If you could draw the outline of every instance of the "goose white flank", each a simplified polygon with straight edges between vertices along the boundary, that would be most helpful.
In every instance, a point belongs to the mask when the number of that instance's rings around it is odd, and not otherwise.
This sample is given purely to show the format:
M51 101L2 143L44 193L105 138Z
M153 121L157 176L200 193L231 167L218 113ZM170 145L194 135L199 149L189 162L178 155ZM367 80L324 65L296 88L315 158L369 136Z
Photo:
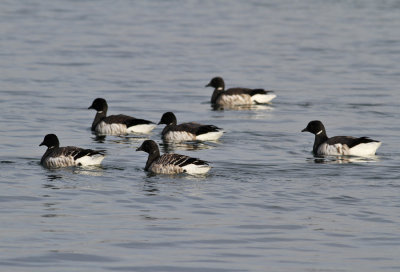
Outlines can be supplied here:
M263 104L271 102L277 95L272 91L268 91L263 89L254 89L238 87L225 90L225 85L224 80L220 77L215 77L204 87L213 87L214 89L211 99L211 104L215 107L223 107L225 106L230 107L240 105Z
M47 146L47 150L42 157L40 162L44 167L51 168L55 168L73 166L79 166L100 165L105 156L103 151L98 151L90 149L85 149L78 147L72 146L60 147L60 144L58 138L55 134L47 134L44 138L43 142L38 146Z
M157 126L153 122L143 119L139 119L129 116L123 114L107 116L108 105L105 99L101 98L96 98L88 109L93 109L97 112L91 127L92 131L94 131L100 135L121 135L133 133L145 134L150 132Z
M377 149L380 147L381 143L382 142L371 139L367 137L360 137L360 138L349 136L337 136L328 138L325 128L321 121L315 120L308 123L307 127L302 130L302 132L309 132L315 135L315 138L313 148L313 153L316 155L340 155L363 156L370 156L375 154Z
M163 140L168 141L180 142L183 141L214 141L219 139L223 135L224 131L220 128L216 126L212 125L205 125L193 122L177 124L177 120L175 115L171 112L167 112L163 114L159 124L164 124L166 125L162 132L162 136Z
M157 144L152 140L145 140L142 144L136 151L143 151L149 154L148 159L144 170L159 174L174 174L185 173L194 175L207 173L211 168L208 162L195 158L190 157L185 155L175 154L165 154L161 155Z

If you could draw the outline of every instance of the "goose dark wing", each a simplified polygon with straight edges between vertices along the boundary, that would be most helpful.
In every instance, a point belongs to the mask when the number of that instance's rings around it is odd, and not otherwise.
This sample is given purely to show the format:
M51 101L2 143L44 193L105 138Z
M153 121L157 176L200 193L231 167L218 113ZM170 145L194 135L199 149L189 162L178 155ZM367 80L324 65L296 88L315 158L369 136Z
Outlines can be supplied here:
M231 88L227 90L223 93L226 95L237 95L246 94L251 95L252 89L244 88Z
M104 119L104 122L108 124L118 123L120 124L124 124L128 127L144 124L152 124L153 122L146 120L142 119L138 119L133 117L121 114L117 115L113 115L109 116Z
M378 142L367 137L362 137L358 138L349 136L336 136L331 138L330 138L325 142L330 145L339 144L346 145L350 148L351 148L359 144L365 143L376 142Z
M270 91L267 91L263 89L258 89L240 88L231 88L227 90L226 90L224 94L229 95L234 95L247 94L251 96L253 96L257 94L266 94Z
M89 149L85 149L73 146L68 146L66 147L62 147L58 149L54 154L53 152L53 156L64 156L66 157L71 156L76 160L82 157L86 156L90 156L98 154L100 155L104 155L105 151L103 150L96 151L96 150Z
M111 115L103 119L104 122L108 124L118 123L119 124L125 124L125 123L130 121L131 119L135 119L133 117L121 114L117 115Z
M203 125L198 123L192 122L188 123L184 123L174 126L170 128L170 131L183 131L188 132L195 135L199 135L211 132L216 132L220 131L220 128L213 125Z
M196 135L200 135L212 132L218 132L222 129L218 127L213 125L203 125L201 126L200 126L196 134Z
M146 124L154 124L154 123L148 120L141 119L137 119L132 117L132 119L126 121L125 123L127 126L128 127L139 125Z
M272 92L272 93L274 92L270 90L258 89L252 89L250 93L251 96L253 96L257 94L264 94L264 95Z
M365 137L361 137L359 138L355 138L351 144L348 146L351 148L355 146L360 144L374 142L378 142L378 141L370 139L371 138Z
M163 154L157 161L157 163L164 165L173 165L181 167L183 167L190 164L201 165L208 165L208 163L202 160L183 155L177 154Z
M203 126L202 125L198 123L192 122L190 123L182 123L178 125L170 125L169 127L169 131L183 131L188 132L194 134L198 131L199 127Z

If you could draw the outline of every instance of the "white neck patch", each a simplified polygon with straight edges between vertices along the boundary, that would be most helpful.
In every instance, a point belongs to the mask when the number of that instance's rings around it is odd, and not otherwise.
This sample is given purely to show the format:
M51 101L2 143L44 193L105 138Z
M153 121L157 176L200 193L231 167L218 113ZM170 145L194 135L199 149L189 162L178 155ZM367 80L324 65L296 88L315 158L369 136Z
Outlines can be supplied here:
M318 135L322 133L323 131L324 130L321 130L315 134Z
M103 111L98 111L98 113L103 113Z
M222 91L223 89L223 87L218 87L217 89L218 91Z

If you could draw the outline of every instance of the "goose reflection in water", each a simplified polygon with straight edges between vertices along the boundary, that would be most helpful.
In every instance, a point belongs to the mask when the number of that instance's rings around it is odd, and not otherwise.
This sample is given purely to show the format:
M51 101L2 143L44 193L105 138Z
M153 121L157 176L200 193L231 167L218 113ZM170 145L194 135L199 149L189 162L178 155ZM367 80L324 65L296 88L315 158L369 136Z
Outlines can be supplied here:
M181 142L179 143L167 141L163 141L160 145L164 153L169 153L173 152L177 150L194 151L198 150L211 149L215 148L219 141L210 141L206 142L196 141Z
M142 136L137 136L128 135L124 136L110 136L108 137L113 137L108 141L119 144L123 144L135 142L141 143L142 142L150 138ZM92 138L93 141L99 143L105 143L106 141L107 136L103 135L98 135L94 134L94 135Z
M245 111L265 110L273 110L274 108L273 106L266 104L262 104L244 105L219 105L215 104L211 106L214 111L228 110Z
M65 176L70 174L77 175L75 174L81 175L94 176L98 177L99 176L103 176L105 168L103 166L99 165L96 165L92 166L80 166L68 167L60 169L54 169L46 170L50 172L47 175L47 180L52 181L61 180L67 177Z
M351 156L315 156L313 160L315 163L324 164L336 164L357 163L363 163L376 162L380 160L379 156L372 156L365 157Z

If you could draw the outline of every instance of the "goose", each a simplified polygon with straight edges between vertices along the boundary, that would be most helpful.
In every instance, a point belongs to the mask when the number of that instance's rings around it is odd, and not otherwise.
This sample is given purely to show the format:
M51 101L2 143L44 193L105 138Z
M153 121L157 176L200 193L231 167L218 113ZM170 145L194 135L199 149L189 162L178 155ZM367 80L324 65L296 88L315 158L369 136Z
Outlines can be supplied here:
M275 93L272 91L267 91L263 89L253 89L237 87L238 88L230 88L225 91L225 85L224 80L220 77L215 77L204 87L213 87L214 91L211 98L211 104L217 106L223 107L224 106L230 107L240 105L264 104L269 102L276 97Z
M309 122L306 128L303 129L302 132L309 132L315 135L315 139L313 147L313 153L316 155L341 155L360 156L364 157L374 155L382 143L379 141L374 140L367 137L362 137L358 138L349 136L337 136L328 138L325 128L321 121L317 120Z
M85 149L73 146L60 147L60 144L58 138L55 134L47 134L42 142L39 146L47 146L47 150L42 157L40 162L44 167L49 168L55 168L73 166L80 166L97 165L101 163L105 156L104 151L97 151L89 149Z
M166 141L180 142L183 141L214 141L218 139L223 135L224 131L220 128L213 125L204 125L194 122L177 124L177 120L175 114L172 112L167 112L162 115L161 121L157 124L164 124L166 125L162 132L162 139Z
M105 99L101 98L96 98L88 109L93 109L97 111L93 122L91 128L93 132L94 130L97 134L104 135L122 135L132 133L143 133L143 134L151 132L156 126L153 122L146 120L142 119L138 119L133 117L121 114L117 115L113 115L107 116L108 105Z
M185 155L175 154L166 154L160 155L159 146L152 140L145 140L140 147L135 150L138 151L143 151L149 154L145 167L145 170L158 174L172 174L185 173L193 175L200 174L204 174L208 172L211 168L208 162L195 158L190 157Z

